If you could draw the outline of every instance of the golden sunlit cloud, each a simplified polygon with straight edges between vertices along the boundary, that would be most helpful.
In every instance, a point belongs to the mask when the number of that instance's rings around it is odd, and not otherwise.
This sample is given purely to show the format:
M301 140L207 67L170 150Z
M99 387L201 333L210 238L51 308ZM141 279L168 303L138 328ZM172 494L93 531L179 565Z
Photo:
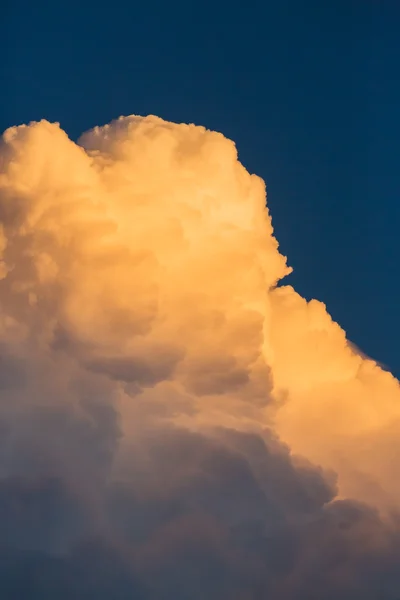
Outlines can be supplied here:
M2 476L60 475L91 504L105 481L137 478L143 493L165 498L177 481L202 471L198 465L200 437L247 457L255 477L266 459L258 460L260 450L239 440L259 440L286 468L320 480L319 510L337 497L366 503L384 513L400 508L400 487L395 459L400 450L400 389L397 379L357 352L320 302L303 300L291 286L275 287L290 271L274 237L263 180L245 170L238 160L235 145L221 134L192 125L168 123L159 118L130 116L87 132L74 144L58 125L43 121L6 130L0 147L0 341L4 357L0 365L1 419L5 424ZM158 556L166 530L157 532L156 550L150 544L138 560L142 568ZM243 500L243 514L266 518L256 498ZM286 580L271 584L279 598L297 598ZM374 528L370 523L366 530L373 546L383 547ZM232 467L220 457L221 482ZM290 484L281 495L302 495ZM174 544L193 527L185 522ZM176 465L177 472L162 469L163 462ZM97 426L86 441L85 427L92 427ZM223 545L220 532L211 544ZM157 444L166 444L165 459ZM233 553L223 559L237 564ZM72 442L65 451L63 436ZM86 481L89 471L97 485Z

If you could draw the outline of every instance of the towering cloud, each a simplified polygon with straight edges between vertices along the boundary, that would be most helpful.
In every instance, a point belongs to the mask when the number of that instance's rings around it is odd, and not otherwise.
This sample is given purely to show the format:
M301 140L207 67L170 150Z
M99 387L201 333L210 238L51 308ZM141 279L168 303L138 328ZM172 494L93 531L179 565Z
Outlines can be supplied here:
M274 237L262 180L248 173L238 161L235 145L220 134L192 125L172 124L155 117L130 116L84 134L76 145L57 125L44 121L6 130L0 150L0 590L3 598L100 598L254 600L371 599L397 600L400 596L400 529L399 525L400 489L396 461L400 446L400 389L397 380L355 350L320 302L303 300L290 286L276 286L290 271Z

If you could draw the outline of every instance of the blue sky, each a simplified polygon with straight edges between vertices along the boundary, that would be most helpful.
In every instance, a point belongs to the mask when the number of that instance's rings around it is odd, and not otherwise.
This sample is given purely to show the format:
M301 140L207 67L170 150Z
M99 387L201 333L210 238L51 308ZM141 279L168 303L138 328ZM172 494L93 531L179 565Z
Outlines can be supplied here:
M400 376L399 264L400 260L400 178L398 141L400 137L400 78L400 4L394 0L363 0L252 2L234 4L225 2L172 4L166 2L56 3L9 2L2 23L0 82L0 129L41 118L58 121L73 139L92 126L105 123L123 114L156 114L169 120L194 122L222 132L236 141L240 158L247 168L266 179L276 235L295 272L288 279L302 295L323 300L334 318L345 328L350 339Z

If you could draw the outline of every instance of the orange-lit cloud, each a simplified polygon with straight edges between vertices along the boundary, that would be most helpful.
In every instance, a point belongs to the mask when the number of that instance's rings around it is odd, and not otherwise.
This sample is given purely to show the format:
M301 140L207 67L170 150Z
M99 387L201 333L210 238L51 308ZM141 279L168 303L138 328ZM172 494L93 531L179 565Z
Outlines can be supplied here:
M234 144L222 135L193 125L172 124L155 117L131 116L87 132L75 145L57 125L44 121L6 130L0 149L0 338L3 355L0 367L2 442L1 470L7 499L12 480L21 479L31 492L32 478L62 480L80 508L63 500L57 530L46 532L45 551L63 551L95 531L111 538L125 557L127 551L106 506L120 506L119 527L135 529L134 553L140 581L165 568L165 545L171 544L178 554L202 535L204 552L216 557L221 573L244 569L233 589L224 583L217 593L205 587L202 598L261 598L256 589L269 591L273 598L303 598L294 589L309 589L308 577L325 535L357 559L349 558L350 573L359 582L364 568L358 550L388 568L397 546L397 529L387 515L400 507L396 459L400 446L400 391L398 381L372 361L359 355L320 302L303 300L290 286L275 287L290 271L274 237L262 179L248 173L239 162ZM250 556L243 549L246 527L252 532L251 520L268 529L274 553L281 542L287 553L275 569L253 539ZM28 534L22 527L16 545L34 547L40 527ZM309 559L287 559L289 537ZM345 590L346 574L328 573L337 590ZM232 529L240 532L237 553L225 538ZM136 522L145 498L150 504L142 525ZM161 508L179 519L166 522L157 515ZM337 529L345 519L352 531L345 537ZM171 598L155 588L145 598ZM64 525L64 503L73 528ZM59 492L45 490L38 503ZM315 538L312 546L306 548L308 535Z

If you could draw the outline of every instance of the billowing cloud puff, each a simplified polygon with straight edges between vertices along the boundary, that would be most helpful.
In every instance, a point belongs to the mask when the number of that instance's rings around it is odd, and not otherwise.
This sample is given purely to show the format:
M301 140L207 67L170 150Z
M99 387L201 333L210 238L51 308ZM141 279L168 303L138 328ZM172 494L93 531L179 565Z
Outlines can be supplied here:
M399 523L400 491L396 461L400 443L400 393L398 381L356 350L319 301L306 302L289 286L276 286L290 271L275 241L262 180L248 173L238 161L234 144L222 135L193 125L173 124L154 117L131 116L88 132L75 145L57 125L44 121L6 130L0 146L0 586L1 598L98 598L254 600L371 599L397 600L400 596L400 530Z

